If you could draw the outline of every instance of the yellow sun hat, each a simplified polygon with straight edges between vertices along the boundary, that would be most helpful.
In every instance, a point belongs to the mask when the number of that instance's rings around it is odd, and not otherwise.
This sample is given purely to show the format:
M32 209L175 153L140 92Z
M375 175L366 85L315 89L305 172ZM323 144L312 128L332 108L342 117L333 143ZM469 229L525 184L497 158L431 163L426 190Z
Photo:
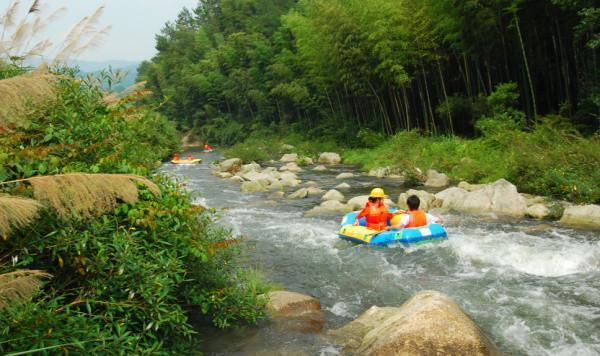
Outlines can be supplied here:
M369 197L374 198L384 198L386 197L383 189L381 188L374 188L371 192L369 196Z

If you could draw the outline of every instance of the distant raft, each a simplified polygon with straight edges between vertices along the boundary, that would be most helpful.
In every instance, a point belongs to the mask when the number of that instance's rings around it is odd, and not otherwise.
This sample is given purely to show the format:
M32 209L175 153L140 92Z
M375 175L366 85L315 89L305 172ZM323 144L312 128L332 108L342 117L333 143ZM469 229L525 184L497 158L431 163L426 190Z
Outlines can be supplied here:
M390 244L399 243L407 245L415 245L432 242L441 241L447 238L447 233L443 225L437 224L430 224L426 226L413 228L408 228L400 230L382 231L381 232L368 228L364 226L364 218L360 220L362 224L358 226L353 225L356 219L358 212L352 212L345 215L338 235L341 239L361 244L365 244L375 246L386 246ZM390 209L391 213L395 210Z
M190 160L186 159L173 160L169 161L173 164L181 164L185 165L188 164L200 164L202 161L202 159L198 158L199 159L194 159Z

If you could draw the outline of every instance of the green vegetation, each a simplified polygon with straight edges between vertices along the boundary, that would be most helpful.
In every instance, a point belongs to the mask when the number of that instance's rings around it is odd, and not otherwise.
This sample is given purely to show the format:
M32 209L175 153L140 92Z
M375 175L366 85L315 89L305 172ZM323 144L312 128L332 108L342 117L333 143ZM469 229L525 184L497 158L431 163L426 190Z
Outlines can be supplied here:
M96 87L75 79L69 71L22 74L10 66L2 66L0 85L0 98L16 90L24 97L3 108L9 114L0 119L0 288L0 353L27 352L59 353L156 354L190 353L198 339L188 319L189 313L207 316L218 328L256 320L263 316L264 301L257 297L268 288L253 271L246 271L237 265L239 249L229 241L230 233L215 224L215 212L191 204L191 197L170 180L151 174L159 162L177 148L179 140L173 124L162 115L136 103L144 92L138 91L117 100L107 97Z
M312 139L336 139L340 144L351 145L362 128L391 136L401 130L419 129L427 134L476 135L480 99L491 94L500 83L514 82L520 99L516 108L526 114L525 125L532 126L540 116L559 114L569 119L580 132L590 134L598 130L600 99L598 52L598 32L600 20L595 2L591 0L493 1L451 0L244 0L206 0L191 10L182 11L178 19L166 26L157 38L158 55L140 67L140 76L155 93L149 101L163 104L160 109L183 129L194 128L201 138L217 144L233 144L246 138L249 131L267 127L272 134L301 133Z

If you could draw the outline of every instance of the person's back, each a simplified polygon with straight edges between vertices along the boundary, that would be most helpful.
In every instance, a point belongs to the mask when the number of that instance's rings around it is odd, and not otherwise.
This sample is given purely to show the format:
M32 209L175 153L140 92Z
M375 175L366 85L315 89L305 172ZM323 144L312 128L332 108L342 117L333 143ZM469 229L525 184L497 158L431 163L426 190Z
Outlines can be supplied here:
M407 200L408 211L404 215L397 224L387 229L395 229L412 228L426 226L430 224L435 223L442 219L429 214L422 210L419 210L420 203L420 199L415 195L410 195Z

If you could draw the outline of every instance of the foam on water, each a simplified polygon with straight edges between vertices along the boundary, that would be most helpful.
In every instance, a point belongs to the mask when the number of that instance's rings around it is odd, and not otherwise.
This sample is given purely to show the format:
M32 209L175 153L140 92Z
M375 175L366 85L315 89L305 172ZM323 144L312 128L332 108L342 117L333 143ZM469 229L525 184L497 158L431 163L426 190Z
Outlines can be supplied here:
M450 244L463 263L487 265L506 269L510 269L529 274L547 277L555 277L594 271L600 268L600 243L580 241L564 237L556 239L534 236L519 232L512 232L508 233L499 231L491 232L479 229L470 233L450 237Z

